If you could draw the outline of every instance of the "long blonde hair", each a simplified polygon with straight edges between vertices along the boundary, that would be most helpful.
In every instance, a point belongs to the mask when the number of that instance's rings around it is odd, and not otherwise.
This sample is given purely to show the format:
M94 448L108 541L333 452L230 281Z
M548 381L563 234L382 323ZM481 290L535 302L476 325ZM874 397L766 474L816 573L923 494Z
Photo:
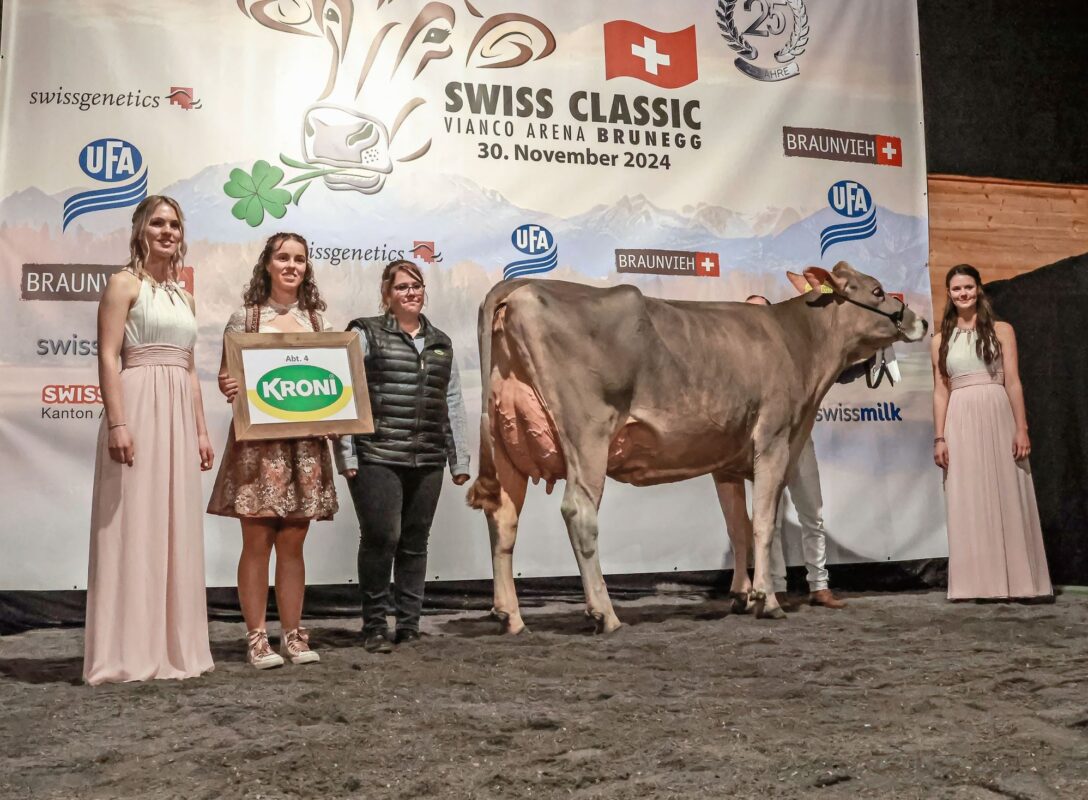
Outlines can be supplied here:
M141 280L149 276L145 268L145 263L148 253L148 248L145 238L145 230L159 204L165 204L172 208L177 216L181 234L178 246L168 267L167 282L177 282L187 251L187 245L185 241L185 230L184 215L178 202L169 196L161 195L149 195L138 204L132 215L132 226L129 243L130 252L128 264L124 267Z

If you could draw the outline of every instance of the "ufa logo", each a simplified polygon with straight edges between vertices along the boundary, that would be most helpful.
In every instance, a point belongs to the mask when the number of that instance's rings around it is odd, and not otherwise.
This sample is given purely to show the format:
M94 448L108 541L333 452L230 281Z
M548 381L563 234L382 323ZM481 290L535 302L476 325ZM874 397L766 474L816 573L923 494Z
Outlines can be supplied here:
M835 182L828 190L828 201L831 208L841 215L855 221L830 226L821 231L821 256L832 246L842 242L860 240L873 236L877 229L876 212L870 192L860 183L849 180Z
M110 185L104 188L78 193L66 200L63 209L62 231L66 229L72 221L83 214L135 205L147 196L147 170L144 166L141 153L132 143L119 139L108 138L92 141L81 150L78 159L81 170L92 179Z
M258 380L256 388L248 390L247 394L253 405L270 416L287 421L317 421L329 418L347 405L352 397L352 388L344 383L333 373L321 367L301 364L281 366L269 371Z
M557 247L553 235L545 227L534 224L525 224L520 226L512 233L511 240L516 249L531 258L513 261L507 264L504 269L503 278L507 279L545 273L555 269L557 265Z

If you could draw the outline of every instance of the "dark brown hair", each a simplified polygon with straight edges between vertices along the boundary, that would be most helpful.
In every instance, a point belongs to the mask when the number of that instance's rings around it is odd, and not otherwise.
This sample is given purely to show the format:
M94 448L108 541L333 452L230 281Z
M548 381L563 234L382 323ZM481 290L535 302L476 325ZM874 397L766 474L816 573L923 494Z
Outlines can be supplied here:
M306 269L297 293L299 308L304 311L325 311L328 305L321 299L314 277L313 266L309 256L308 244L305 238L295 233L284 232L275 234L268 238L253 271L251 278L243 294L243 300L246 305L260 305L268 301L271 293L271 278L268 268L274 254L285 241L295 241L303 246L307 254Z
M995 324L998 320L990 302L983 289L981 277L977 269L967 264L961 264L950 268L945 279L945 287L947 292L953 277L964 275L973 279L977 288L976 299L976 354L988 365L994 362L1001 354L1001 347L996 335ZM941 340L938 357L939 374L948 379L947 355L951 340L956 330L958 314L950 295L946 298L946 304L941 324Z
M380 298L379 307L382 312L389 312L389 298L391 297L393 281L398 271L405 271L421 284L425 286L425 282L421 271L418 266L411 261L400 259L391 262L383 269L380 286ZM424 293L424 302L427 297Z

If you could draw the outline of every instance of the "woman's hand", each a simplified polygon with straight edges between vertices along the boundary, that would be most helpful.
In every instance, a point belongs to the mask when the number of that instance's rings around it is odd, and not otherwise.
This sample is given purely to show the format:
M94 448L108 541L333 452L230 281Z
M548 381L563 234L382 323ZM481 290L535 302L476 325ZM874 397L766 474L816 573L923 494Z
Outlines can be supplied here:
M470 476L467 474L458 474L453 476L452 481L453 479L454 484L460 486L464 484L468 481Z
M1013 446L1014 461L1021 461L1029 456L1031 449L1030 439L1026 430L1018 430L1014 437Z
M110 429L108 435L108 450L112 460L130 466L134 464L134 442L126 426L122 424Z
M352 480L356 477L357 473L357 469L348 468L342 471L341 474L348 480Z
M210 442L209 436L205 433L198 436L198 448L200 459L201 471L207 471L213 468L214 461L214 450Z
M937 466L943 469L947 469L949 464L949 453L947 443L942 439L934 443L934 460Z
M220 391L225 396L228 403L231 403L239 390L239 386L237 380L228 375L221 374L217 377Z

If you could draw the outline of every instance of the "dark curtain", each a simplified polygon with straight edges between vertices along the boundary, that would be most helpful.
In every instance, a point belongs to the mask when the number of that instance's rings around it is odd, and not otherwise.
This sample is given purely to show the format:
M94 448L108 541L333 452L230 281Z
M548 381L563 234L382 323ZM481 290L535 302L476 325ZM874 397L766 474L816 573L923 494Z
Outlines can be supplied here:
M985 288L999 316L1015 327L1019 356L1019 369L1024 392L1032 451L1030 459L1052 581L1058 584L1088 585L1088 336L1081 326L1088 317L1088 253L1009 279L986 284Z

